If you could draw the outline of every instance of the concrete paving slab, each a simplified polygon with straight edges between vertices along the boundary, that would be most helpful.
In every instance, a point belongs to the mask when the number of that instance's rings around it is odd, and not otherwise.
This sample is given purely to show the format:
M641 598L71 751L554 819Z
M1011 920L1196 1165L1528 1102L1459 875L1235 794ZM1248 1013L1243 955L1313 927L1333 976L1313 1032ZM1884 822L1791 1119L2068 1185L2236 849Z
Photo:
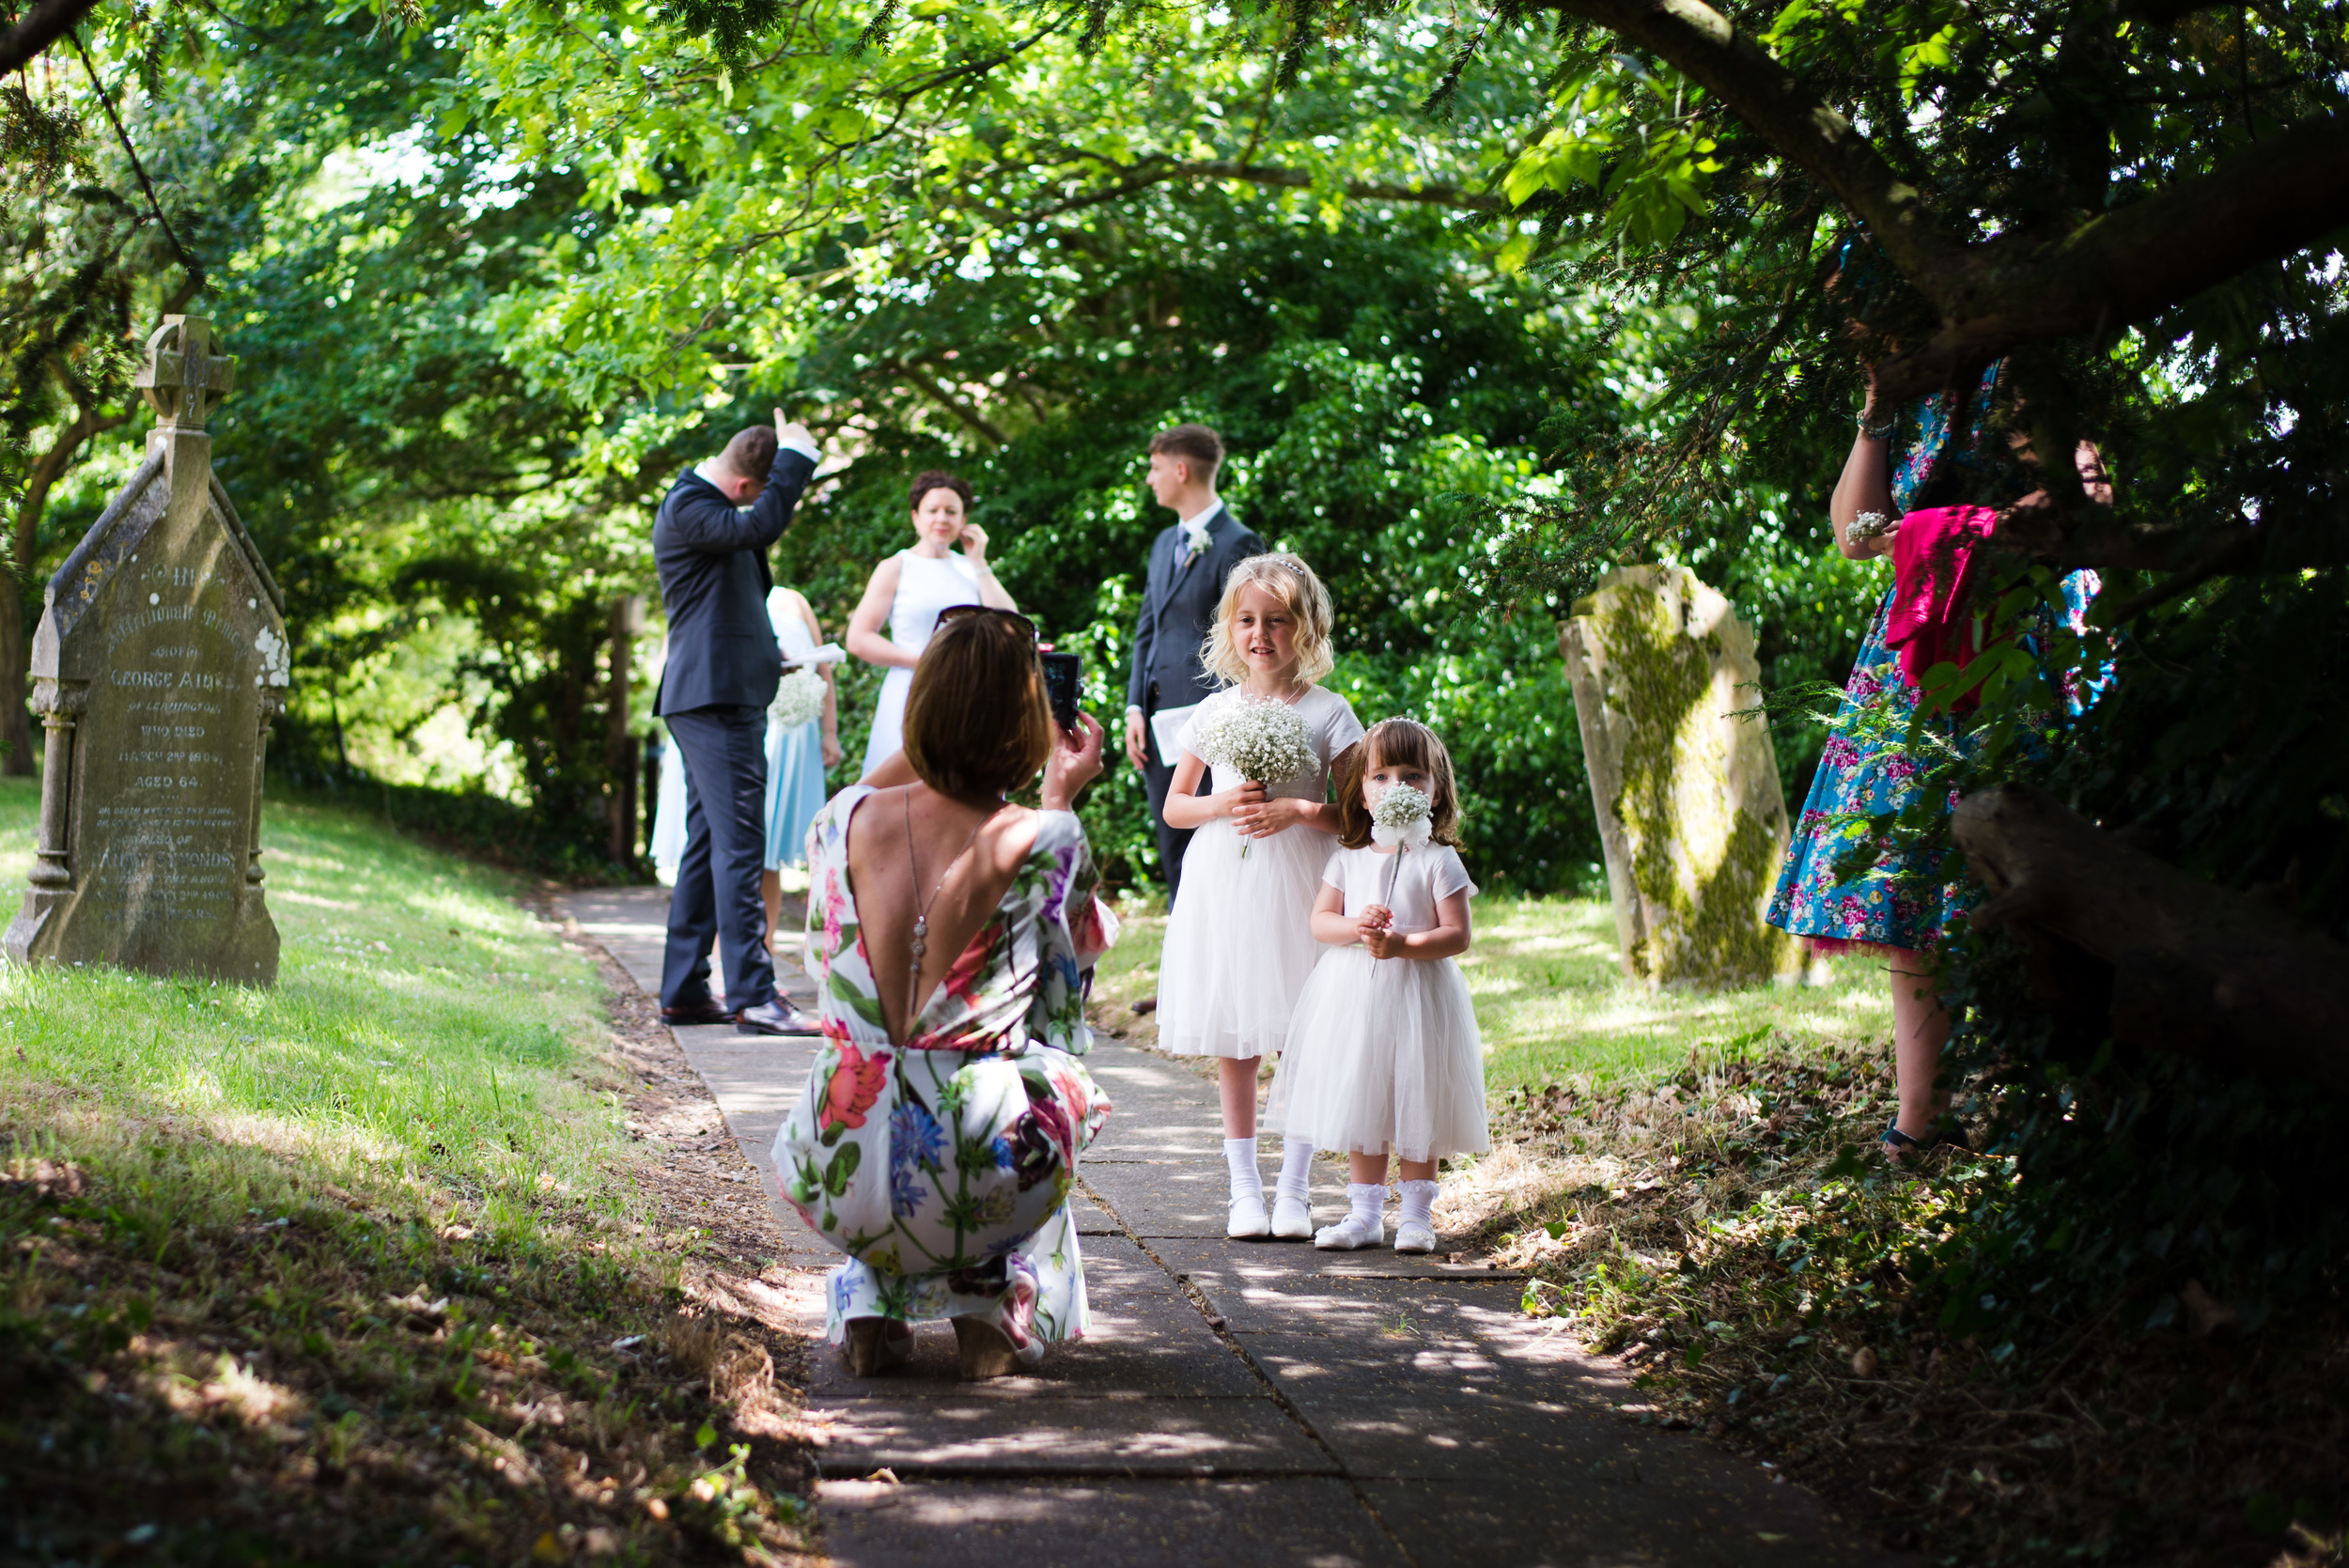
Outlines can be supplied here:
M1268 1389L1247 1364L1217 1337L1180 1288L1130 1240L1121 1235L1081 1238L1092 1312L1092 1327L1083 1340L1055 1347L1033 1374L972 1384L959 1381L956 1343L948 1325L925 1325L916 1329L913 1359L879 1378L853 1378L836 1354L820 1355L812 1362L812 1400L896 1400L928 1398L1031 1398L1060 1395L1249 1398L1270 1400Z
M1235 1267L1223 1272L1199 1266L1188 1275L1234 1332L1330 1335L1364 1340L1403 1327L1407 1332L1469 1338L1484 1333L1519 1333L1515 1326L1532 1324L1521 1312L1522 1287L1517 1281L1485 1279L1385 1278L1288 1272L1273 1261L1251 1277Z
M1071 1191L1070 1201L1081 1236L1112 1235L1123 1236L1127 1234L1118 1221L1098 1204L1087 1191L1081 1188Z
M1774 1498L1685 1500L1640 1462L1626 1460L1603 1473L1550 1474L1539 1484L1368 1480L1358 1484L1396 1542L1420 1564L1473 1562L1477 1568L1595 1568L1635 1564L1670 1568L1890 1568L1921 1561L1874 1548L1828 1517L1810 1495L1789 1485L1765 1486Z
M1024 1568L1407 1568L1408 1560L1342 1480L1301 1478L1260 1481L1119 1481L1053 1485L918 1482L899 1485L848 1481L825 1481L820 1493L828 1552L837 1568L961 1568L970 1563L1016 1563Z
M1357 1251L1322 1251L1303 1242L1244 1246L1218 1239L1167 1238L1152 1240L1151 1250L1173 1270L1206 1286L1209 1281L1220 1281L1227 1287L1244 1284L1272 1286L1290 1279L1440 1279L1480 1281L1523 1281L1525 1275L1478 1263L1454 1263L1440 1253L1411 1257L1384 1248Z
M809 1411L828 1434L817 1462L825 1478L856 1479L886 1467L900 1476L1038 1478L1058 1475L1108 1476L1327 1475L1339 1473L1337 1463L1268 1398L1062 1396L1019 1399L982 1396L833 1401Z

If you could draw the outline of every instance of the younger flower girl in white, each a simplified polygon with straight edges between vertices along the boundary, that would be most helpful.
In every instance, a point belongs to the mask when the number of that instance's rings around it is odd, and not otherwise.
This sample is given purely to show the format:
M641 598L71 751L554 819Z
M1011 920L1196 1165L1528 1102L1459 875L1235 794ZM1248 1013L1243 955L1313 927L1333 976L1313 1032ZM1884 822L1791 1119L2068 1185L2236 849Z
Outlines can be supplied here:
M1203 704L1186 723L1163 814L1170 827L1196 830L1185 855L1179 897L1169 919L1159 979L1159 1045L1173 1053L1218 1056L1226 1159L1231 1182L1226 1233L1233 1237L1304 1239L1312 1234L1304 1183L1311 1147L1292 1149L1276 1213L1267 1212L1255 1142L1258 1062L1283 1050L1293 1007L1321 952L1308 923L1321 871L1334 846L1340 807L1325 801L1329 778L1341 768L1363 731L1346 698L1315 684L1331 669L1332 605L1325 587L1302 559L1277 552L1244 559L1231 570L1203 657L1206 668L1230 685ZM1252 738L1235 751L1288 752L1294 770L1285 778L1250 780L1230 764L1222 744ZM1215 762L1212 794L1195 793L1212 754Z
M1390 1151L1400 1159L1401 1213L1393 1246L1400 1252L1428 1253L1437 1244L1430 1220L1440 1158L1488 1149L1481 1042L1468 989L1455 957L1471 943L1470 899L1476 890L1456 853L1456 792L1448 753L1435 733L1408 719L1390 719L1371 727L1340 787L1340 848L1330 859L1310 926L1326 948L1298 1003L1266 1120L1283 1130L1289 1144L1347 1153L1349 1217L1315 1234L1315 1246L1332 1250L1377 1247L1384 1239L1382 1210Z

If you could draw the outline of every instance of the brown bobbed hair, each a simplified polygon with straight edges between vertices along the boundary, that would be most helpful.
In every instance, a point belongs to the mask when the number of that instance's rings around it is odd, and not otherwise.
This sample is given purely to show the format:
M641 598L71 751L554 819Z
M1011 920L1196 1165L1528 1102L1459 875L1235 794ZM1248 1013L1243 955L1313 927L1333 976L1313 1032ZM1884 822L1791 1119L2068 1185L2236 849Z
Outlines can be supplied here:
M936 489L948 489L961 498L967 517L974 505L973 490L967 482L952 473L933 470L924 472L915 477L910 487L909 512L918 512L927 492Z
M739 431L729 439L722 454L723 463L740 475L762 481L767 480L778 452L780 442L771 426L754 426Z
M1034 636L1005 614L969 614L942 622L929 640L914 669L903 722L903 747L908 762L926 784L943 794L960 799L991 799L1028 784L1045 764L1054 743L1054 732Z
M1412 767L1428 774L1430 784L1432 842L1457 848L1458 801L1451 759L1440 738L1428 727L1408 718L1396 717L1377 722L1351 751L1339 781L1336 802L1340 815L1339 842L1348 849L1371 845L1373 821L1364 799L1364 780L1379 767Z
M1148 448L1149 455L1164 455L1183 460L1189 464L1195 478L1211 485L1214 481L1225 453L1224 445L1215 429L1202 424L1187 423L1171 427L1153 438Z

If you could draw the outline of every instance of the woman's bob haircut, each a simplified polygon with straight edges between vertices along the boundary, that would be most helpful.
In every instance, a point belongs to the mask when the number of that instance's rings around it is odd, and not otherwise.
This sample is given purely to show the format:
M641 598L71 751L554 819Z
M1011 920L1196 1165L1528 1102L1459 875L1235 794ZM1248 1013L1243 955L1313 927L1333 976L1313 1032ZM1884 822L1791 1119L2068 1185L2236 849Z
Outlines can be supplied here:
M1339 842L1346 848L1361 848L1373 843L1373 821L1364 799L1364 780L1380 767L1418 768L1428 776L1432 842L1458 848L1458 804L1453 767L1446 748L1433 730L1408 718L1395 717L1377 722L1349 753L1339 782L1336 798L1340 816Z
M1205 668L1228 686L1241 684L1249 675L1249 667L1230 631L1241 593L1252 587L1267 592L1288 610L1295 620L1295 647L1298 658L1295 678L1310 685L1329 675L1334 663L1331 637L1334 614L1330 595L1312 568L1299 556L1289 551L1247 556L1233 567L1224 585L1212 629L1200 652Z
M913 672L903 723L903 746L908 762L924 782L942 794L960 799L994 799L1032 782L1050 756L1055 736L1035 644L1029 629L1007 615L979 613L942 622L926 646Z

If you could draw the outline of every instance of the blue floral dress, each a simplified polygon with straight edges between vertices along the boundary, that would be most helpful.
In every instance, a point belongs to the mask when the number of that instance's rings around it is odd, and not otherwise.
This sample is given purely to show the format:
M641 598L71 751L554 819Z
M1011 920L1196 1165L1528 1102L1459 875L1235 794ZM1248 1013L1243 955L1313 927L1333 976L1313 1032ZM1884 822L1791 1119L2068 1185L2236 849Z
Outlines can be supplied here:
M899 1048L890 1041L855 909L847 857L847 823L873 789L856 785L834 797L811 824L807 955L818 985L824 1045L774 1146L781 1192L817 1234L849 1257L827 1277L827 1331L836 1343L852 1317L881 1317L908 1323L972 1315L997 1325L1027 1359L1046 1342L1081 1338L1088 1314L1077 1229L1067 1203L1079 1156L1109 1116L1111 1104L1078 1060L1091 1045L1082 1011L1094 960L1113 937L1113 923L1094 898L1098 877L1074 814L1042 812L1034 844L989 922L950 969Z
M1938 866L1917 852L1885 851L1856 878L1839 881L1834 862L1860 846L1882 844L1864 818L1899 814L1914 800L1917 761L1871 738L1905 733L1921 695L1904 679L1899 655L1884 644L1895 590L1886 590L1863 640L1766 913L1766 923L1832 952L1848 944L1917 950L1934 949L1949 918L1968 906L1973 895L1955 855ZM1918 435L1892 468L1890 487L1897 511L1907 514L1929 481L1947 473L1945 465L1972 460L2000 369L1996 364L1984 373L1965 430L1954 429L1958 399L1948 394L1924 398L1913 411ZM2085 610L2100 585L2094 571L2071 572L2062 582L2068 621L2075 631L2086 630ZM1944 719L1942 731L1962 748L1968 738ZM2075 713L2092 692L2073 696Z

